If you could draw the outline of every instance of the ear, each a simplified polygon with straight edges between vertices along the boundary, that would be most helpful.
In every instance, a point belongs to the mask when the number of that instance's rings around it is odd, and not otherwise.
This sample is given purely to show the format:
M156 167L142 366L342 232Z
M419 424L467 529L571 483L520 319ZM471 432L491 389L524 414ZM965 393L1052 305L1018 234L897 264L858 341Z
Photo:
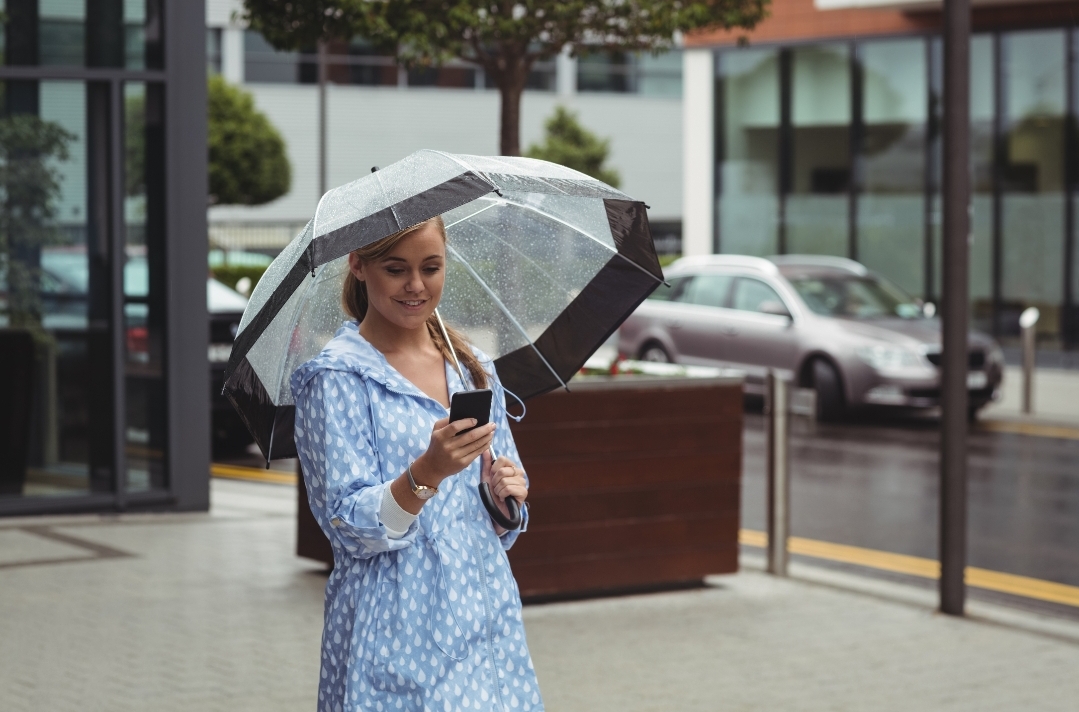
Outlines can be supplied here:
M365 264L356 253L349 253L348 260L349 270L357 280L362 282L365 281Z

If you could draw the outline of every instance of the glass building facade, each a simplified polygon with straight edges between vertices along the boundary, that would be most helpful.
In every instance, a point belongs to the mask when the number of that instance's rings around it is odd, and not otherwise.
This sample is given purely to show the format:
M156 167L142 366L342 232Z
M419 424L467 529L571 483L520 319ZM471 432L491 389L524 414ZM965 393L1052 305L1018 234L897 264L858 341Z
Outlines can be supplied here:
M757 255L803 253L845 256L858 260L929 302L940 297L941 247L940 211L942 54L939 36L926 35L717 50L715 56L716 177L714 251ZM1077 99L1079 87L1079 29L1057 28L976 34L971 41L971 167L973 179L970 291L974 326L1007 340L1018 335L1018 314L1029 305L1040 308L1039 341L1045 346L1079 347L1079 262L1076 255L1076 213L1079 202Z
M200 475L183 456L173 457L177 436L197 455L206 450L195 429L177 428L176 419L199 408L188 395L173 395L207 379L206 373L184 379L186 348L170 348L180 339L207 339L204 236L201 268L194 278L180 274L193 249L174 238L199 223L180 214L193 208L190 195L168 182L196 176L195 185L205 185L205 158L170 160L180 150L205 155L205 52L168 52L167 41L203 15L166 5L166 0L8 0L0 3L4 23L0 51L0 395L0 514L159 506L201 507ZM200 285L201 297L179 310L176 299L189 296L192 283ZM195 55L198 88L184 75ZM169 130L172 122L194 120L183 131ZM195 107L168 106L186 97ZM205 193L195 209L205 213Z

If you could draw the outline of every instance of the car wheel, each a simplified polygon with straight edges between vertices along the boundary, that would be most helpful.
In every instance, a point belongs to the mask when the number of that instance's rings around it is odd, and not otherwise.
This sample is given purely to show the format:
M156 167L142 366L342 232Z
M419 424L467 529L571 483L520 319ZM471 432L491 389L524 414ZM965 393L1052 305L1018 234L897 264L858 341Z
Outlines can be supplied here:
M642 348L638 360L650 362L671 363L674 361L667 352L664 347L656 343L651 343Z
M817 419L823 421L834 421L842 415L844 410L844 400L841 380L839 374L833 365L822 359L817 359L812 364L812 371L813 387L816 393L817 413Z

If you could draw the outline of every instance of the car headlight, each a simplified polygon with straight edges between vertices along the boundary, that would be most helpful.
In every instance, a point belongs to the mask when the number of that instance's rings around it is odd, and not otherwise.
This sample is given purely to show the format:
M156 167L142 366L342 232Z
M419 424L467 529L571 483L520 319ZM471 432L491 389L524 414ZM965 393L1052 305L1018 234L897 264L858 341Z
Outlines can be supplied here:
M878 344L859 347L856 351L858 357L876 370L881 371L903 370L923 367L927 363L922 353L911 349L893 345Z

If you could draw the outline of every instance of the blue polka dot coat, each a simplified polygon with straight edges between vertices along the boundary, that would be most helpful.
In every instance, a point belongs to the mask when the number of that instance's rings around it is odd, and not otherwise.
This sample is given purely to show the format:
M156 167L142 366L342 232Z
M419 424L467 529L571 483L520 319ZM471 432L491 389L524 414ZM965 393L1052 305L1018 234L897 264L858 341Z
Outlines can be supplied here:
M480 480L480 459L459 474L445 480L402 539L390 539L378 513L385 490L429 444L433 422L448 415L445 407L424 394L400 374L359 334L356 323L346 323L320 354L297 369L290 381L296 404L295 439L313 514L332 544L335 566L327 584L318 708L319 712L417 710L543 710L543 706L525 637L519 593L506 553L521 530L498 537L476 491ZM494 392L495 452L520 463L503 408L504 392L496 377L490 379ZM448 363L447 376L450 393L468 388ZM484 364L491 360L477 352Z

